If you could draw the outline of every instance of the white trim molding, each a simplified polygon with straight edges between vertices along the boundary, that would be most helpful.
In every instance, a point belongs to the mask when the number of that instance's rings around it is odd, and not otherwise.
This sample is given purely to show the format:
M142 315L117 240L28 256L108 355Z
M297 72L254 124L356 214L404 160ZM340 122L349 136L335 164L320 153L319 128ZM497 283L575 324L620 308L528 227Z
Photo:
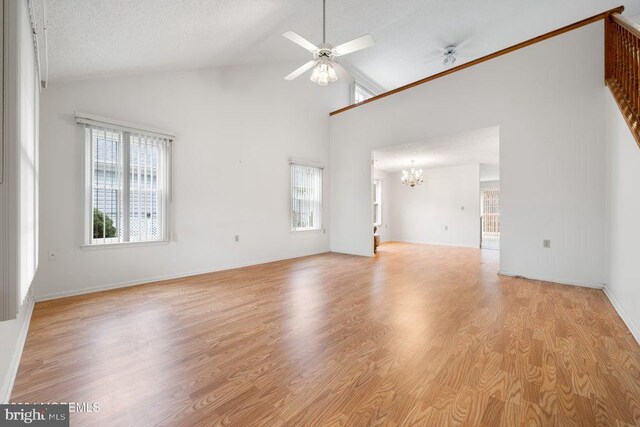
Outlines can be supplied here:
M135 280L104 285L68 291L58 292L36 296L34 301L38 302L103 291L146 284L164 281L168 280L185 278L193 276L252 266L293 259L328 253L328 250L324 250L286 256L276 257L242 263L230 264L223 266L212 268L207 268L174 274L148 277Z
M622 306L612 292L611 288L605 285L603 291L618 314L632 334L636 341L640 344L640 327L634 323L632 319L623 308Z
M324 169L324 165L322 163L310 160L303 159L299 158L291 157L287 160L289 164L295 164L305 166L309 166Z
M553 278L534 277L524 276L519 274L509 273L503 271L499 271L498 274L499 276L503 276L526 279L535 281L539 281L551 283L556 284L566 285L596 289L604 289L604 284L602 283L581 281L576 280L572 280Z
M175 138L175 133L171 131L154 128L148 126L105 117L87 113L75 112L76 123L100 127L106 127L132 133L134 134L141 133L152 136L168 139L174 142Z
M20 322L19 328L20 328L8 368L7 372L0 385L0 402L5 403L9 402L14 383L16 378L27 335L34 306L34 300L31 290L24 302L16 319L10 322Z

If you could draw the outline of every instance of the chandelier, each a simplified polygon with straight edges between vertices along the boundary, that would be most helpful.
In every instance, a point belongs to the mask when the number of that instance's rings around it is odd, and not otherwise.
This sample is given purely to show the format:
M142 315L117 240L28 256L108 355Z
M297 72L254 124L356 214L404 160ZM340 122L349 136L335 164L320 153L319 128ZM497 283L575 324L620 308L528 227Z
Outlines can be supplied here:
M413 188L417 185L422 183L424 181L423 177L423 173L422 169L414 169L414 162L412 159L411 163L412 165L410 171L402 170L402 176L401 180L403 184L408 185Z

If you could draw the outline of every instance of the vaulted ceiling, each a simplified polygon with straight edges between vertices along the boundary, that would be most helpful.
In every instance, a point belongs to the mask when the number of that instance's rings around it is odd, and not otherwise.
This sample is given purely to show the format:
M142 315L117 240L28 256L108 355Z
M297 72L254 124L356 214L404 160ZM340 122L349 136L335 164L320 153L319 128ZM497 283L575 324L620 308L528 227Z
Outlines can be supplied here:
M308 60L308 53L280 35L292 29L315 43L322 41L322 0L45 0L47 19L49 81L68 80L104 75L151 71L192 69L236 65L287 62L294 68ZM619 5L618 0L417 0L327 0L327 42L335 45L367 33L374 37L377 46L354 54L343 60L344 64L385 91L441 71L445 67L440 60L429 60L438 54L438 48L468 40L461 52L460 62L470 60ZM628 1L626 15L640 14L640 0Z

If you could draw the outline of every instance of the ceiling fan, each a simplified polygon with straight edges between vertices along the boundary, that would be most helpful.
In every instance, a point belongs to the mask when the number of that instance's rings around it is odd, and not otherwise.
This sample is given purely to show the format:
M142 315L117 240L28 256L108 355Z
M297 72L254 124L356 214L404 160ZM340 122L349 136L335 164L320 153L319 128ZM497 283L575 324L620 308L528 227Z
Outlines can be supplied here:
M309 61L285 77L285 79L290 81L296 78L312 68L314 69L311 75L310 80L322 86L325 86L338 79L336 69L342 73L349 74L340 64L335 61L336 58L342 56L373 46L374 42L370 34L365 35L334 47L330 44L326 44L326 13L325 0L323 0L323 37L322 44L317 46L307 40L293 31L289 31L283 34L283 36L307 50L313 54L313 60Z
M462 53L461 49L471 41L468 39L456 45L449 45L445 47L438 47L439 54L430 58L424 62L427 63L440 59L442 60L443 64L447 67L453 66L453 64L457 61L459 57L468 55Z

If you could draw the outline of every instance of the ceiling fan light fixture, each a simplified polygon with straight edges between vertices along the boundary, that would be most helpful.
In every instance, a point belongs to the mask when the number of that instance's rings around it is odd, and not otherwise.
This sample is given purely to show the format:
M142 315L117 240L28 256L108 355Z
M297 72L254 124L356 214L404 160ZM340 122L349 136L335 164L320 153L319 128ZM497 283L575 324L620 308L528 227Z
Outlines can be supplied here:
M347 73L343 67L338 63L334 62L334 58L346 55L373 46L374 44L373 38L368 34L357 38L339 45L334 48L331 44L326 43L326 11L325 4L326 0L323 0L323 31L322 44L316 45L310 42L303 37L293 31L288 31L282 34L284 37L302 47L313 55L314 59L309 61L285 77L285 80L291 81L313 68L312 74L310 78L311 81L320 85L325 86L338 80L338 76L335 69L337 67L343 74Z
M315 67L310 77L311 81L321 86L326 86L330 83L337 81L338 77L331 63L327 61L319 61Z
M455 63L457 58L456 56L457 52L455 47L448 47L444 56L444 60L443 62L445 66L451 66Z

